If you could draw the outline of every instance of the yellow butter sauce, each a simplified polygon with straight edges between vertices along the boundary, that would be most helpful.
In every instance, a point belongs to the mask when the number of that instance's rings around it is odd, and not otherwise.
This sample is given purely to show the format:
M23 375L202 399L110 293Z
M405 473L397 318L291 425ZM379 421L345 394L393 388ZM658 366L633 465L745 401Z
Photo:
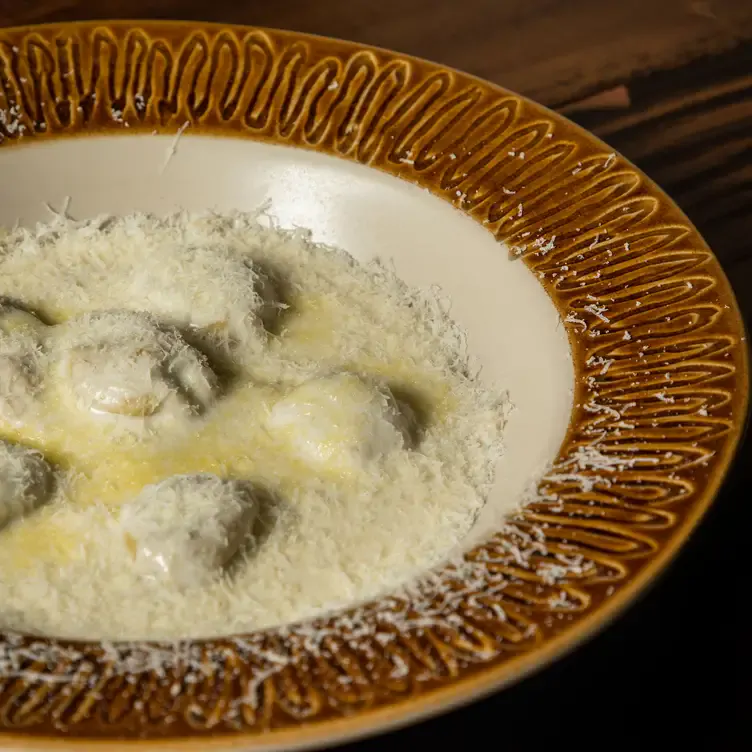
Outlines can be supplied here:
M66 528L70 516L58 515L61 505L102 506L101 525L106 523L109 514L116 515L118 506L137 495L144 487L176 474L207 472L224 477L256 478L270 485L281 495L289 494L314 471L291 455L263 428L263 420L285 389L250 380L233 386L205 416L150 434L147 430L131 433L118 430L117 421L77 410L61 383L50 383L40 395L37 416L21 428L0 427L0 437L38 449L65 475L56 498L39 512L0 531L4 559L24 568L39 563L61 565L69 558L86 556L86 538L97 530L81 531ZM425 378L410 361L386 363L357 352L337 365L337 349L331 345L337 312L335 301L324 297L298 302L296 322L269 346L277 361L317 356L323 367L341 367L370 374L388 381L397 394L420 395L421 407L437 420L451 408L451 395L444 380Z

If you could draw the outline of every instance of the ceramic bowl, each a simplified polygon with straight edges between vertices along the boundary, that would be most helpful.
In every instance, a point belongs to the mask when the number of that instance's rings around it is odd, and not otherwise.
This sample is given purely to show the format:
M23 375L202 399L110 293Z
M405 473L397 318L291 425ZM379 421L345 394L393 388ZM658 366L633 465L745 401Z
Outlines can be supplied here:
M288 749L326 744L391 728L469 701L536 670L606 625L665 566L714 499L739 438L747 404L747 365L741 318L719 264L689 221L655 185L607 146L560 116L499 87L435 64L356 44L288 32L176 22L103 22L0 30L0 224L33 223L68 201L72 217L143 210L257 208L264 203L282 226L306 226L318 240L344 248L359 258L388 257L408 283L441 285L486 375L506 387L515 406L505 433L506 451L485 511L463 545L464 565L444 568L418 595L392 595L308 622L251 634L170 645L81 643L0 633L0 747L9 748Z

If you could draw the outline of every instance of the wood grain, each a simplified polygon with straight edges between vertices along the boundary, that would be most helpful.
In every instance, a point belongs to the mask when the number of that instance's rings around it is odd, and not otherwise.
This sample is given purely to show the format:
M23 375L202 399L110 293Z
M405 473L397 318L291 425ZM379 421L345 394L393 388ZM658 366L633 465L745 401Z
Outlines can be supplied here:
M741 0L622 0L616 4L590 0L383 0L368 3L355 0L288 0L282 3L254 0L39 0L33 3L20 0L0 0L0 25L8 25L97 18L178 18L271 26L338 37L376 45L431 59L488 79L553 107L583 96L605 85L621 82L640 72L669 68L702 55L727 50L752 36L752 3Z
M672 71L635 78L629 85L631 104L627 110L575 113L573 117L633 161L668 192L693 221L716 253L739 294L752 293L750 275L741 268L752 256L752 71L752 41L724 54L701 59Z

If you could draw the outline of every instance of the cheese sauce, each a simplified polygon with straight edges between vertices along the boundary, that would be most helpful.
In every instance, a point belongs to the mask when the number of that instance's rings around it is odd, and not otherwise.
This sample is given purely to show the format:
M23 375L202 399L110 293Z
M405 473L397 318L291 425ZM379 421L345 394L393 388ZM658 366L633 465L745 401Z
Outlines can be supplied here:
M306 236L263 226L255 215L180 215L161 219L143 215L78 223L62 218L33 232L19 230L0 240L0 294L35 311L45 321L40 385L21 420L0 419L0 439L38 450L57 471L57 488L48 504L0 529L0 626L68 637L122 639L174 639L245 631L297 620L381 594L440 561L467 532L482 505L500 447L506 400L467 375L463 336L431 295L410 290L380 265L359 265L347 254L314 244ZM126 420L81 409L57 363L66 327L74 317L114 309L149 312L165 327L177 324L218 375L217 394L208 408L156 421L132 415ZM177 475L200 473L252 481L266 495L260 526L226 574L189 592L138 576L119 521L120 510L147 486ZM341 462L314 462L294 449L290 431L276 430L269 418L279 401L333 373L348 373L386 390L411 417L410 438L343 472ZM158 254L167 269L180 275L180 287L140 275L140 288L122 279L136 274L146 255ZM318 426L337 419L340 435L342 419L318 412ZM257 272L275 283L259 286Z

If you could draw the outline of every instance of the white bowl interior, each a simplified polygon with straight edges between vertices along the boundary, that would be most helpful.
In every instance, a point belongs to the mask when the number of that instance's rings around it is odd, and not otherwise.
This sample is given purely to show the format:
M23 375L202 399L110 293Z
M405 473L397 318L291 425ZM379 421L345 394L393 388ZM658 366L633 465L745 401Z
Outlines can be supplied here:
M505 450L487 506L464 545L474 542L516 505L554 457L565 434L572 406L573 370L567 336L556 309L537 279L520 261L509 261L507 250L489 232L455 208L421 188L377 170L318 153L239 139L183 135L177 143L172 136L124 135L59 140L0 150L0 224L8 226L49 220L45 202L59 209L69 196L71 216L82 218L104 213L119 214L140 210L162 214L177 209L255 209L269 201L269 213L284 227L309 227L315 240L340 247L362 260L376 256L393 260L397 273L411 285L439 285L452 301L452 315L467 330L470 350L481 364L483 378L508 391L516 410L511 414L505 434Z

